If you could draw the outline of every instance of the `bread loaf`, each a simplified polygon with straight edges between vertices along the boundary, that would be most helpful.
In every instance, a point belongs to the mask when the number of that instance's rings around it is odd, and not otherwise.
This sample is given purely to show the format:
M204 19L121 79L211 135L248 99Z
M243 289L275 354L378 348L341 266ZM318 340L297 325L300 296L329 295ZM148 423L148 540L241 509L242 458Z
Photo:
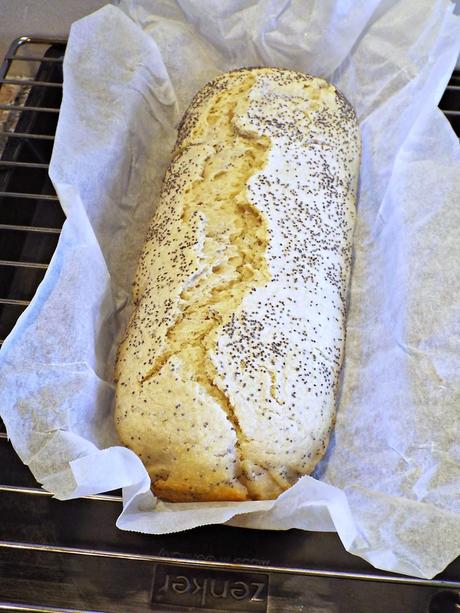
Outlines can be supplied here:
M343 355L346 308L360 149L359 130L353 108L333 86L321 79L283 69L256 68L224 73L198 92L180 124L177 142L139 263L133 290L135 309L120 348L116 368L116 424L121 441L139 455L151 476L154 493L169 501L227 501L275 498L303 475L310 473L325 451L335 416L335 393Z

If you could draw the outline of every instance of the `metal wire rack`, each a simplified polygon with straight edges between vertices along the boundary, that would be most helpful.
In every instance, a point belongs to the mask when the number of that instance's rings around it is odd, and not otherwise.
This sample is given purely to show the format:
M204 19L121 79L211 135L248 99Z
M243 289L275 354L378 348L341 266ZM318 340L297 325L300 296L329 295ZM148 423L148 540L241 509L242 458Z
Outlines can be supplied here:
M453 563L435 581L425 581L377 571L362 560L346 553L335 534L327 533L253 531L213 525L184 533L158 536L121 532L114 527L121 500L118 493L88 497L63 503L53 500L50 494L39 487L29 471L16 456L0 422L0 611L131 613L148 611L201 610L288 612L297 611L368 613L428 611L442 613L459 609L460 559ZM0 68L0 344L29 303L45 273L57 243L64 216L47 174L62 96L62 65L67 41L22 36L12 44ZM455 72L440 105L456 132L460 134L460 74ZM244 598L235 598L230 586L236 581ZM221 596L214 597L207 587L218 584Z

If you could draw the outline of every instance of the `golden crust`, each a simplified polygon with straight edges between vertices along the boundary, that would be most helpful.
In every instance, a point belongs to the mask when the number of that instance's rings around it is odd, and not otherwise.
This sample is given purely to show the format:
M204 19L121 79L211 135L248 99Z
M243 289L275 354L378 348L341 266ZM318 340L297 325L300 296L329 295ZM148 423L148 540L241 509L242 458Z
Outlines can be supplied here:
M155 495L164 500L172 502L191 502L226 501L241 502L249 499L246 493L240 487L236 487L221 485L217 487L206 487L205 483L201 482L197 483L193 493L190 494L189 483L178 480L171 481L166 484L159 480L152 483L152 489Z

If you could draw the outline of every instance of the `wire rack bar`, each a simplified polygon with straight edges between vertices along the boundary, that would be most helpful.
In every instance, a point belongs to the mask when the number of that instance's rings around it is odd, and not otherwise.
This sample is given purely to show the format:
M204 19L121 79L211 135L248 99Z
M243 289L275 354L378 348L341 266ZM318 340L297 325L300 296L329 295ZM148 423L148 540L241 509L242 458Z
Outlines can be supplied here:
M4 191L0 191L0 197L19 198L32 199L36 200L40 200L59 201L58 197L55 195L49 195L29 193L15 192Z

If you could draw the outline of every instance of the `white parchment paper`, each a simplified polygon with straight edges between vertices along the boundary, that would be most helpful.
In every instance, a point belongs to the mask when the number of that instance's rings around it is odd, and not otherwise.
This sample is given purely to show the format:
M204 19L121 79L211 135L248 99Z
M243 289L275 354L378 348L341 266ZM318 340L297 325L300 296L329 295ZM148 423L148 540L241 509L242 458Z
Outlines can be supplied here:
M460 154L458 141L437 105L459 54L460 24L447 0L354 0L258 0L121 0L74 24L64 63L64 95L50 173L67 218L52 263L35 297L4 344L0 354L0 412L16 451L44 486L62 500L123 487L123 511L116 524L122 529L164 534L214 522L269 529L337 530L346 548L382 569L432 578L460 553ZM363 155L346 350L335 435L313 478L307 476L273 502L170 504L155 500L143 465L135 454L120 446L112 422L113 395L112 372L118 337L130 313L130 283L176 135L175 127L196 90L221 71L254 64L289 67L328 78L342 90L357 110L363 133Z

